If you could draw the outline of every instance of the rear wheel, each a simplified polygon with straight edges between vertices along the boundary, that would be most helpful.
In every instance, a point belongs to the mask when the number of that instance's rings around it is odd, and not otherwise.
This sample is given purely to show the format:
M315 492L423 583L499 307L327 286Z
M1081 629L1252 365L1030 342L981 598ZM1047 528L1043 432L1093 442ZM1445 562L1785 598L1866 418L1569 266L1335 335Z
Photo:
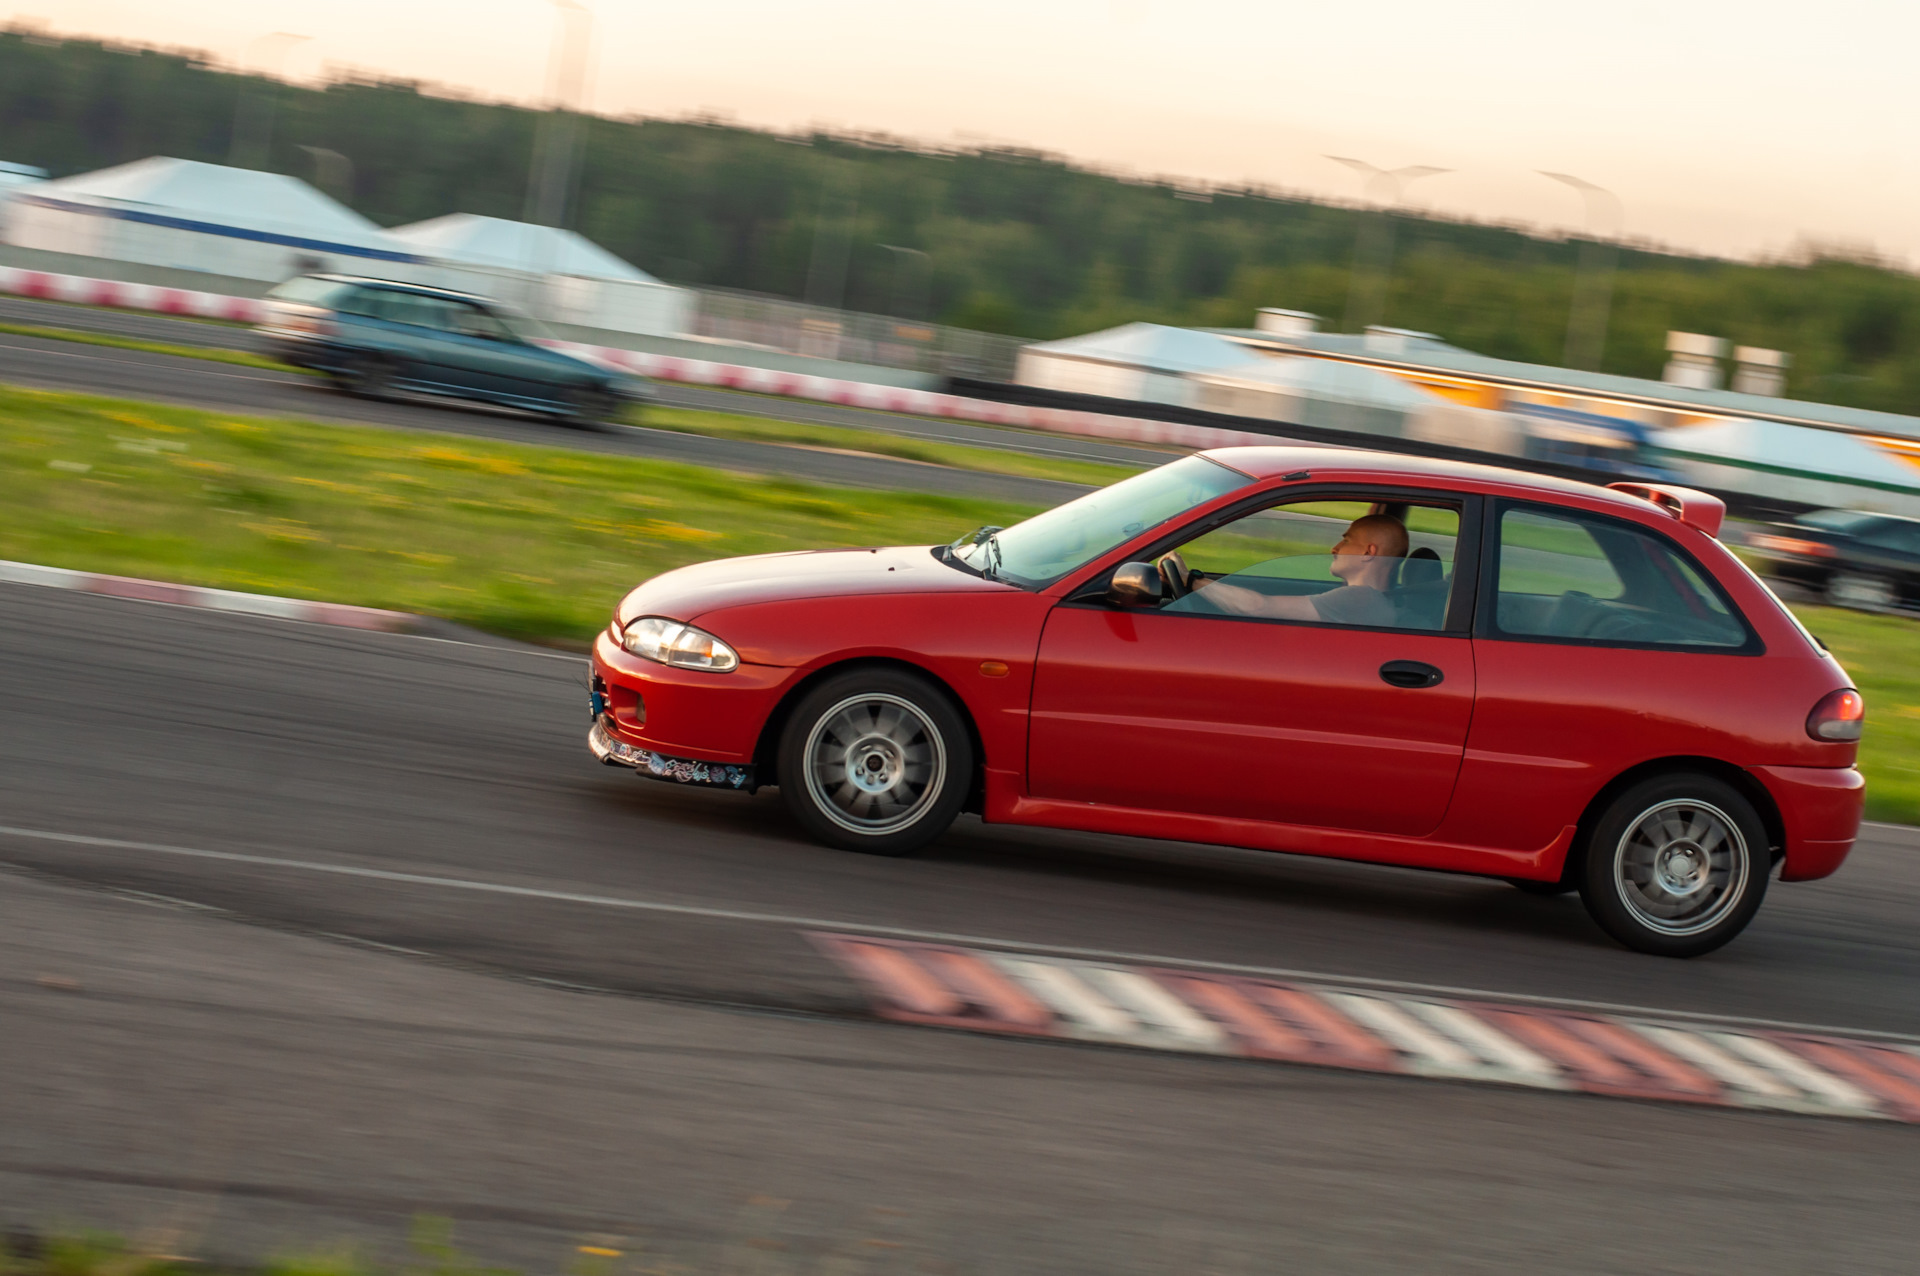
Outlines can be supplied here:
M395 377L395 368L391 362L376 355L363 354L350 357L338 375L338 383L344 391L355 396L375 400L390 398Z
M783 730L777 765L780 791L794 816L815 839L843 849L886 855L908 855L943 833L957 815L968 791L973 769L973 749L963 719L946 695L927 680L899 669L856 669L828 679L801 699Z
M1883 579L1858 573L1842 572L1832 577L1827 586L1828 600L1838 606L1862 610L1882 610L1894 607L1896 600L1896 593L1891 583Z
M1713 951L1737 936L1753 918L1765 894L1770 868L1767 835L1751 803L1729 784L1704 774L1676 773L1643 780L1615 798L1594 826L1581 867L1579 889L1590 914L1610 935L1632 949L1657 955L1691 957Z
M610 421L618 407L617 397L607 389L591 386L578 386L565 389L560 396L561 408L556 417L564 423L578 427L592 427Z

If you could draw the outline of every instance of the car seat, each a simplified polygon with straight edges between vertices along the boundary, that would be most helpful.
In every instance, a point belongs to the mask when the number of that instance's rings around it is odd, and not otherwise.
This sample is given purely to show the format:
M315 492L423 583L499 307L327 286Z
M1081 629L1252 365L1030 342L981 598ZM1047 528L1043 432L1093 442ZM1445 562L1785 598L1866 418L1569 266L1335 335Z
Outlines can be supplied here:
M1436 550L1423 546L1413 550L1402 562L1397 583L1391 593L1400 625L1407 628L1438 629L1444 622L1444 612L1450 589L1450 577Z

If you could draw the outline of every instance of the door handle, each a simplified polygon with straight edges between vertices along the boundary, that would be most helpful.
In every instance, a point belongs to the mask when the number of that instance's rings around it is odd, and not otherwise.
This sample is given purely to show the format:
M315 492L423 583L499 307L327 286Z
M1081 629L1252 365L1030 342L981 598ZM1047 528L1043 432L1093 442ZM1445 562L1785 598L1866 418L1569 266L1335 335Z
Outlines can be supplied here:
M1416 689L1436 686L1444 680L1444 672L1437 667L1423 662L1408 660L1396 660L1387 662L1380 667L1379 674L1383 681L1398 687Z

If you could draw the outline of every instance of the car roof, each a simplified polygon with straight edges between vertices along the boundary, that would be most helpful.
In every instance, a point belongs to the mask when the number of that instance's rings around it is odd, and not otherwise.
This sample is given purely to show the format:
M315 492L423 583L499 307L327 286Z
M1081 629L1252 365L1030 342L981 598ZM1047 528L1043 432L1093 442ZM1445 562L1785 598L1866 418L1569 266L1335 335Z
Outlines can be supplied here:
M351 284L373 286L394 290L488 304L497 304L494 300L483 295L454 289L402 281L332 273L318 273L306 277Z
M1454 482L1498 486L1512 492L1551 497L1573 497L1643 513L1653 506L1648 500L1600 485L1490 465L1351 448L1283 446L1239 446L1210 449L1201 454L1263 481L1304 471L1313 478L1347 481L1393 481L1443 485Z

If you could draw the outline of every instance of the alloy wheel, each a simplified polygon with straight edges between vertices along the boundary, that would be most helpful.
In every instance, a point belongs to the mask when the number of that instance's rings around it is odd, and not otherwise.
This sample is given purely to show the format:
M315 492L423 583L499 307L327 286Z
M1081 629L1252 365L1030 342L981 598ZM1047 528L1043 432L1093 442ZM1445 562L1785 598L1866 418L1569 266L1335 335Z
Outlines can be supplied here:
M833 705L817 719L803 746L805 784L819 811L840 827L859 834L878 835L898 832L924 817L943 788L948 760L941 734L922 709L903 697L882 692L849 697Z
M1620 899L1637 922L1658 933L1678 938L1698 934L1719 923L1741 900L1753 865L1746 839L1735 820L1719 808L1698 800L1677 799L1661 802L1642 813L1624 832L1613 851L1614 880Z
M1828 588L1831 601L1839 606L1863 610L1877 610L1892 607L1895 601L1894 592L1887 581L1855 573L1843 573L1833 578Z

